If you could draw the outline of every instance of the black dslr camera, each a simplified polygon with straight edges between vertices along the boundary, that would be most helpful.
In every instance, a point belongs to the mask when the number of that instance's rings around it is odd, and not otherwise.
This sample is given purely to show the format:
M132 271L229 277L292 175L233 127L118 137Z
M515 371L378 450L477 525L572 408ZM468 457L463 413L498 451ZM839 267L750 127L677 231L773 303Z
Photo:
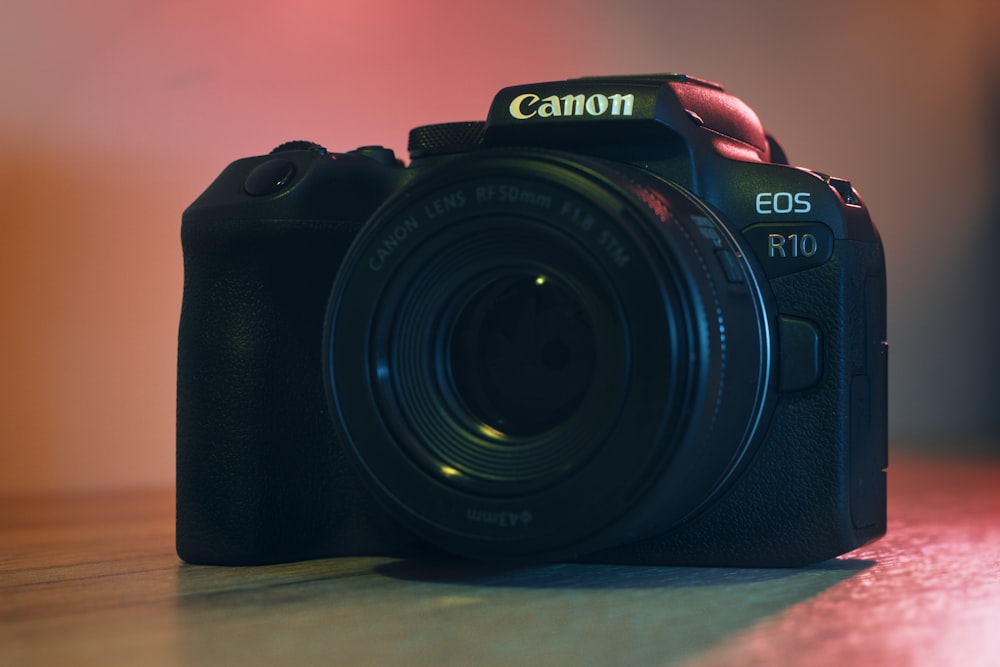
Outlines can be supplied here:
M179 334L177 429L177 550L192 563L255 564L335 556L462 557L501 562L565 561L730 566L796 566L835 557L884 534L886 523L886 311L883 249L867 211L850 182L793 166L747 105L710 82L673 74L582 79L511 87L497 93L486 121L432 125L411 131L409 167L381 146L336 154L308 141L287 143L268 155L234 161L183 214L185 284Z

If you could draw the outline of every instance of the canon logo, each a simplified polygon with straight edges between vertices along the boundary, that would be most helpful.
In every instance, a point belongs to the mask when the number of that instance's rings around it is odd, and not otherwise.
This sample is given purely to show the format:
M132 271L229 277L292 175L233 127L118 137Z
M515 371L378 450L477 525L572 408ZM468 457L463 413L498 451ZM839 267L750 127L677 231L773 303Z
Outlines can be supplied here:
M629 116L633 114L634 94L614 94L610 95L596 94L587 95L581 94L568 94L561 97L553 95L544 98L532 93L524 93L514 98L509 105L510 115L516 119L528 119L536 116L544 118L555 117L572 117L609 115L614 116Z

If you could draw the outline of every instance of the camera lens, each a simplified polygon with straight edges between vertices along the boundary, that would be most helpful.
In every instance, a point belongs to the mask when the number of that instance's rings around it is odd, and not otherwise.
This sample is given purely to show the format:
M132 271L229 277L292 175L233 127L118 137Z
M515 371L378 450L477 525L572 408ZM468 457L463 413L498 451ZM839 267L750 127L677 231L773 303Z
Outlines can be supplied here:
M530 273L497 279L475 293L461 308L451 333L449 363L456 397L483 427L519 439L538 435L561 424L580 407L593 379L597 352L594 331L587 309L576 291L561 280L552 276Z
M770 342L774 310L738 243L708 206L678 186L627 166L545 150L496 149L454 158L430 167L388 201L367 222L343 259L328 307L325 349L328 401L342 448L371 490L406 528L449 552L493 560L537 560L579 555L665 530L707 505L736 474L762 436L773 401Z

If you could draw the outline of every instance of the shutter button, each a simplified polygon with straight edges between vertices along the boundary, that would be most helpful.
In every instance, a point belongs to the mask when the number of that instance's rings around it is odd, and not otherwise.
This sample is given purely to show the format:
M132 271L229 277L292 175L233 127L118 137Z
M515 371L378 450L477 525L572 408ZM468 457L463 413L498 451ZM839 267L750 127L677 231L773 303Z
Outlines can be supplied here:
M283 188L291 181L296 171L294 163L284 158L273 158L255 167L248 175L244 185L245 191L252 196L264 196L274 194Z

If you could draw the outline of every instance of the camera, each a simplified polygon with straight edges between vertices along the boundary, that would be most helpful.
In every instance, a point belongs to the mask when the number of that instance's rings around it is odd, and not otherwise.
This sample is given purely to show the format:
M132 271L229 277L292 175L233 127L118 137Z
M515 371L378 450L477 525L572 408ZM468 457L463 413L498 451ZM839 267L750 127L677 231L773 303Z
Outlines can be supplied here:
M504 563L575 561L629 564L771 567L799 566L836 557L885 534L887 362L885 272L882 244L865 206L849 181L792 165L749 107L717 84L678 74L586 78L506 87L495 96L486 120L416 127L410 134L408 166L386 147L367 146L340 154L303 140L231 164L183 214L184 289L179 330L177 402L177 551L185 562L237 565L356 555L408 558L465 558Z

